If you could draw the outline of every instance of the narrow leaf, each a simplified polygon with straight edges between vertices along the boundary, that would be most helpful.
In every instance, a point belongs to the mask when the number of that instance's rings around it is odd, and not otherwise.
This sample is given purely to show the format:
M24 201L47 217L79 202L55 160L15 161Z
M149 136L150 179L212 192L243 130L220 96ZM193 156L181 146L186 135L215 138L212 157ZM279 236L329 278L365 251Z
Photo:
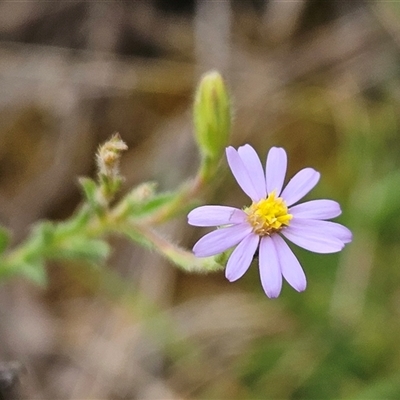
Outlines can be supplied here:
M27 261L21 264L20 263L19 272L32 281L40 286L45 287L48 281L47 276L47 272L43 260L39 259Z
M90 178L85 177L81 177L80 179L79 177L79 182L83 190L84 195L89 204L94 208L98 207L97 206L97 201L96 197L97 191L97 185L95 181Z

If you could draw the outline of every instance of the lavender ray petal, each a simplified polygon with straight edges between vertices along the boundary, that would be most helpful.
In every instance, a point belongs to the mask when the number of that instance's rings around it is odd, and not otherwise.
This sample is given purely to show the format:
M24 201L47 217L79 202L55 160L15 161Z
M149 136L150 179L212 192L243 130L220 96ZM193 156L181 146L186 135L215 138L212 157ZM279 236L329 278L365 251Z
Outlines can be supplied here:
M242 277L249 267L259 243L259 236L252 233L246 236L239 244L232 253L229 259L226 267L225 274L226 278L231 282L232 282Z
M338 252L342 250L344 246L343 242L337 238L332 236L317 234L308 232L301 229L294 228L290 226L280 232L289 240L300 247L313 252L318 253L333 253Z
M286 280L293 288L299 292L306 290L307 283L305 274L298 260L292 251L283 239L279 235L275 235L270 238L273 240L280 262L281 270L283 276Z
M285 201L287 206L289 206L293 204L299 200L315 187L319 180L320 176L318 172L311 168L304 168L297 173L288 183L284 190L282 191L281 196Z
M272 147L269 152L267 157L266 166L266 181L267 193L271 193L274 189L276 191L276 195L279 196L282 190L287 168L287 156L284 148Z
M252 230L251 226L247 223L235 225L229 227L218 229L209 233L204 236L194 245L193 250L196 257L207 257L221 253L236 245L246 237Z
M252 181L242 160L238 153L232 146L226 148L226 154L229 166L237 182L244 192L254 201L258 201L258 192L254 187Z
M282 276L279 259L278 255L271 237L265 236L260 240L259 255L259 270L262 286L266 294L270 298L274 298L278 297L281 291L282 285Z
M245 167L255 189L258 195L258 199L253 199L256 201L260 200L266 197L266 193L265 176L263 168L259 157L253 147L247 144L238 148L238 153Z
M293 215L294 218L315 219L321 220L333 218L337 217L341 214L341 210L340 205L336 201L324 199L314 200L310 201L294 206L289 209L289 213Z
M309 233L314 235L335 237L345 244L352 242L352 232L346 227L338 223L330 221L326 221L309 219L297 219L293 218L290 222L290 227L300 230L305 234Z
M242 223L246 221L247 215L244 211L236 208L225 206L218 206L208 205L195 208L188 215L188 224L195 226L207 227L224 225L229 224L238 224Z

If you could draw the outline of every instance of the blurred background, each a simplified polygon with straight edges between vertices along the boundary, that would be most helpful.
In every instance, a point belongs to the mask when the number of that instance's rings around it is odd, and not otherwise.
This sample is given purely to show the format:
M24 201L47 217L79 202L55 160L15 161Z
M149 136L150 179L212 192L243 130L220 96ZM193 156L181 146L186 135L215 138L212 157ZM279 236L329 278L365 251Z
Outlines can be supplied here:
M251 143L263 159L272 145L284 146L289 154L289 177L307 165L322 172L322 180L308 198L332 198L342 203L343 215L338 219L353 230L354 241L339 255L318 255L295 249L308 277L308 289L300 294L285 285L279 300L268 300L261 288L256 265L239 281L230 285L222 272L203 276L184 274L153 253L141 249L124 239L110 238L114 250L107 266L94 273L93 268L75 263L47 265L51 283L45 290L19 277L0 286L0 362L16 362L9 375L0 374L3 398L58 399L400 399L400 151L399 128L400 90L400 6L398 2L325 0L269 1L221 1L159 0L95 2L80 0L69 2L0 2L0 223L11 229L15 246L26 236L32 223L40 219L60 220L69 217L81 201L77 176L95 176L94 151L116 130L130 147L122 160L125 191L145 180L158 180L160 190L172 189L196 172L198 157L193 137L191 108L196 85L202 73L216 68L224 75L233 97L234 116L232 145ZM248 202L222 162L220 182L213 187L206 202L242 207ZM207 231L187 226L184 215L161 229L177 243L189 248Z

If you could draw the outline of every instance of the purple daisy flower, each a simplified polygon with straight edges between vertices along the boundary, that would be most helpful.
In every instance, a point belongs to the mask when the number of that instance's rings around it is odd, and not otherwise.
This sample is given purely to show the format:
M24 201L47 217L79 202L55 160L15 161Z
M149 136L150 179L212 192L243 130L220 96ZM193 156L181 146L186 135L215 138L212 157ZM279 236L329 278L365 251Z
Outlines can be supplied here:
M342 250L345 244L351 242L352 235L349 229L337 223L325 220L339 216L341 212L339 204L332 200L321 199L293 205L313 189L319 180L320 174L312 168L304 168L295 175L283 189L287 166L287 156L284 148L272 147L268 154L265 174L257 152L247 144L235 150L232 146L226 149L227 160L234 177L242 189L252 199L252 205L241 209L226 206L210 205L196 208L187 215L189 224L202 227L217 226L221 228L203 236L195 245L193 251L196 257L207 257L221 253L236 245L227 263L225 274L227 279L232 282L242 277L249 267L257 250L259 251L259 269L262 286L267 296L271 298L279 297L282 285L282 276L296 290L300 292L306 289L306 278L302 267L282 236L299 246L315 253L333 253Z

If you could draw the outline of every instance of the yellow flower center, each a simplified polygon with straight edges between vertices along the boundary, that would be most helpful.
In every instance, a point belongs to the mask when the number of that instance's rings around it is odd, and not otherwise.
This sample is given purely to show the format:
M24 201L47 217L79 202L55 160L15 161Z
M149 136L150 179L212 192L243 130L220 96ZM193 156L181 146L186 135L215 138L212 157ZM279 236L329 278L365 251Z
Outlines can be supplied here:
M253 228L253 232L261 236L269 235L280 230L289 225L289 221L292 219L292 215L288 213L288 209L284 200L276 195L275 190L269 194L267 198L261 200L256 203L255 202L249 207L244 210L248 215L248 220Z

